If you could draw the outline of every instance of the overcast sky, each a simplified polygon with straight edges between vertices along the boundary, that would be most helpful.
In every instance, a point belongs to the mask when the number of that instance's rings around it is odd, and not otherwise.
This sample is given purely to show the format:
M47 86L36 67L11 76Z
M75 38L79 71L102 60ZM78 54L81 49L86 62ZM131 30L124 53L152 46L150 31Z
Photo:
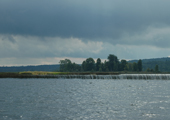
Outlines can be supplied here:
M80 63L88 57L106 59L109 54L114 54L120 59L140 59L153 58L166 57L170 56L170 0L81 0L27 0L0 0L0 66L13 65L25 65L48 64L58 64L59 60L67 58L72 60L72 62Z

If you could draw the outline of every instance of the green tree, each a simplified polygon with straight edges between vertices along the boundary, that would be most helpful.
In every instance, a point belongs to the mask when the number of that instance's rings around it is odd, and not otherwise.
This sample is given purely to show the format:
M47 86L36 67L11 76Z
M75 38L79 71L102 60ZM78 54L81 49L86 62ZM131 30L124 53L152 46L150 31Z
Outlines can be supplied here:
M71 60L67 59L63 60L60 60L59 64L60 62L60 70L61 72L66 71L70 71L71 67L71 63L72 65Z
M133 63L127 63L127 70L129 71L133 71Z
M73 62L71 67L72 67L71 71L74 72L72 71L76 72L81 71L81 66L75 63L74 64Z
M99 72L102 72L102 67L100 65Z
M112 54L111 53L108 57L108 61L109 65L108 67L109 71L118 71L119 62L117 58L118 57Z
M133 65L133 71L138 71L138 68L137 63L134 62Z
M159 72L159 68L157 64L155 67L155 72Z
M151 71L150 68L146 68L148 69L145 71L150 72Z
M105 60L103 66L103 71L109 71L109 62Z
M101 60L102 59L98 58L96 64L96 71L99 71L101 64Z
M86 71L86 61L83 61L81 67L82 71Z
M124 69L126 71L128 71L128 65L127 63Z
M140 59L137 64L138 66L138 70L141 71L142 71L142 60Z
M63 72L71 72L76 71L77 72L81 70L81 66L75 63L72 63L71 60L67 59L63 60L60 60L59 64L60 62L60 71Z
M120 70L123 71L126 69L127 70L126 66L127 68L127 61L125 60L121 60L120 66Z
M101 63L99 70L100 72L104 71L105 67L104 63Z
M85 71L91 71L95 69L95 62L93 58L87 58L85 62L86 63L85 66Z

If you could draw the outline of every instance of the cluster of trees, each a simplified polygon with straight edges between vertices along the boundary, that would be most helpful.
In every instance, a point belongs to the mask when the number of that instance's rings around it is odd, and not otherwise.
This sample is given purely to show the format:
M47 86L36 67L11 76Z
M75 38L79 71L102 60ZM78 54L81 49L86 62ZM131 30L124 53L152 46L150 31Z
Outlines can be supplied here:
M60 60L59 64L60 62L60 71L63 72L76 72L81 71L81 66L79 64L73 63L72 64L71 60L67 59L63 60Z
M84 61L83 61L81 65L74 63L70 62L72 61L68 59L62 60L60 60L60 71L62 72L66 71L64 72L75 72L82 71L80 72L93 71L105 72L120 71L142 71L142 60L140 60L136 63L137 62L131 63L129 63L125 60L123 60L119 61L117 57L118 56L116 56L112 54L110 54L107 59L103 63L99 57L96 62L95 62L93 58L88 58Z
M152 72L170 72L170 57L165 57L163 58L155 58L147 59L143 59L142 62L143 71ZM137 60L130 60L132 61L127 61L132 63L134 62L137 62Z
M150 70L152 73L152 71L156 71L160 72L158 71L165 72L169 72L170 70L170 61L169 60L167 61L154 61L144 62L143 65L143 70L148 71ZM158 66L158 70L156 70L157 68Z
M156 65L154 70L149 68L148 67L146 71L149 72L161 72L159 71L159 67L160 66Z

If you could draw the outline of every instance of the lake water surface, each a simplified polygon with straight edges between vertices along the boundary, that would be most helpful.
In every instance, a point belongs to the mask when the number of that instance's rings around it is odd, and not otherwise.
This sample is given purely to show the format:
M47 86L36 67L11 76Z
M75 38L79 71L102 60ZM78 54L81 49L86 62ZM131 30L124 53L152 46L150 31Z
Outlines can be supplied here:
M0 120L88 120L92 119L97 120L108 120L106 119L115 120L155 120L170 120L170 81L166 80L118 80L86 79L12 79L6 78L8 79L0 79Z

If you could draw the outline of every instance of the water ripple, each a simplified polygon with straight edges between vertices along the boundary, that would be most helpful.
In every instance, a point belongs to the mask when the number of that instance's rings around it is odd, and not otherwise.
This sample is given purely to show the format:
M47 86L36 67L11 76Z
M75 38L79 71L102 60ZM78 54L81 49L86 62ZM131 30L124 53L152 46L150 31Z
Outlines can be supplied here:
M129 120L144 119L160 119L169 120L170 118L169 112L170 108L169 104L170 102L169 97L170 99L170 81L152 80L107 80L95 79L97 80L81 79L0 79L0 92L0 101L0 120L8 120L13 119L20 120L30 120L34 119L39 120L54 120L58 119L67 120L79 120L83 119L84 120L95 119L99 120L108 119L114 119L118 120L125 119Z

